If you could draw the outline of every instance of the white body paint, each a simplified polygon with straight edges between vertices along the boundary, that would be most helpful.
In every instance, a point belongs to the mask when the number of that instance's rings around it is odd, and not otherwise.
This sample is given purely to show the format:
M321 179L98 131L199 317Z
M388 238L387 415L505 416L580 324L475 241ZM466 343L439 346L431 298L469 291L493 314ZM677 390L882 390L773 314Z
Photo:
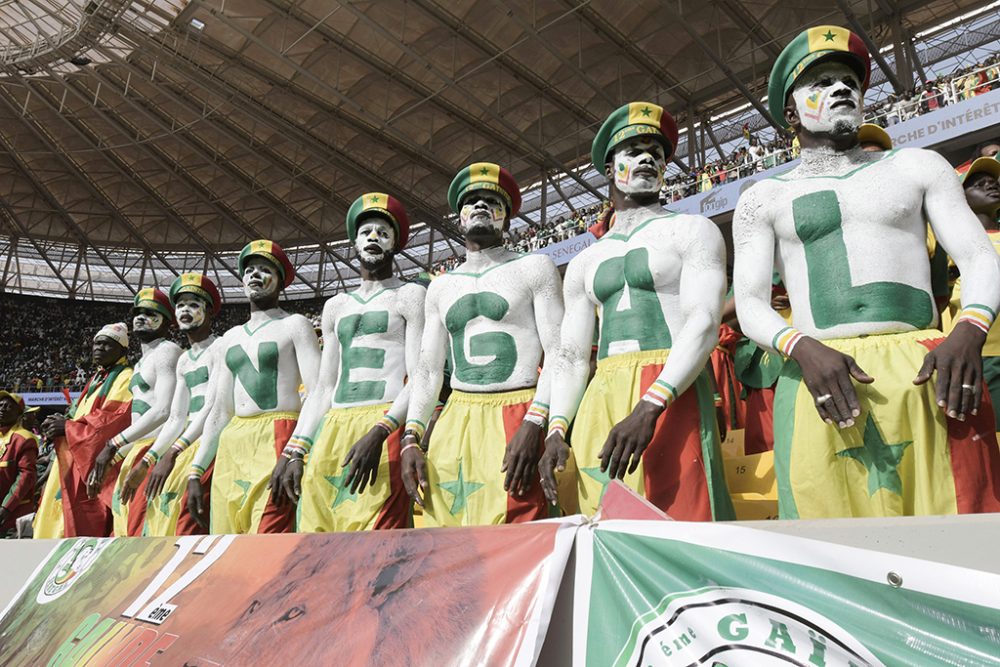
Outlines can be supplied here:
M682 393L704 368L711 351L717 343L721 312L726 286L724 241L716 225L705 217L689 215L667 215L657 204L647 207L616 212L616 224L607 235L572 259L565 275L564 296L566 309L556 369L551 414L573 420L587 385L595 329L605 315L604 307L594 290L595 277L603 262L623 257L635 250L646 250L656 298L671 339L671 350L659 377ZM620 340L608 345L608 357L640 350L638 340ZM630 307L631 289L626 285L619 309Z
M473 367L482 367L496 360L495 356L474 356L470 349L470 340L479 335L505 334L511 337L516 348L516 362L506 379L488 384L477 384L464 381L458 368L452 363L451 388L476 393L502 392L537 386L535 402L549 404L551 370L546 367L539 376L539 369L544 355L551 359L556 353L563 310L558 273L551 259L541 255L520 255L498 246L481 251L470 251L459 268L434 280L426 292L425 325L418 366L411 382L412 390L407 420L417 420L426 424L437 401L442 384L445 361L455 341L446 326L448 313L461 298L478 293L498 294L509 306L499 321L480 316L469 321L461 332L464 339L461 352Z
M736 307L744 334L770 349L774 335L787 324L770 306L772 269L776 266L788 291L795 328L817 340L906 331L917 327L903 322L849 322L822 329L816 326L809 293L824 286L810 284L804 246L796 232L791 203L798 197L822 191L834 191L840 206L842 232L850 267L851 285L856 286L879 281L901 283L924 291L934 308L926 246L926 218L936 237L963 273L963 304L980 303L995 309L1000 301L1000 264L980 224L965 202L963 191L950 164L934 151L911 148L885 153L865 152L859 147L841 153L830 150L803 149L801 164L790 173L755 184L740 197L734 219L735 268L734 277Z
M192 444L200 438L208 415L214 401L214 388L213 381L217 376L216 367L218 363L219 337L211 336L203 341L193 344L189 350L182 352L176 367L175 389L170 408L170 416L162 428L150 451L161 457L181 436ZM185 378L188 373L201 373L203 368L208 374L208 381L189 388ZM200 397L204 402L203 406L194 413L190 412L191 402Z
M322 328L325 342L316 390L307 396L296 430L296 435L310 437L316 431L328 409L393 403L388 413L400 425L404 421L409 403L410 386L404 382L415 370L420 353L420 345L423 331L425 287L414 283L406 283L395 277L382 281L363 281L359 289L347 294L338 294L327 301L324 307ZM341 324L347 325L357 316L382 312L388 313L386 331L355 336L346 340L349 346L346 350L337 334ZM345 370L342 365L358 347L384 351L384 362L381 368L352 368ZM350 396L337 396L342 379L352 384L369 381L384 382L383 390L351 403Z
M164 338L160 338L150 343L141 343L142 356L134 368L131 391L133 408L130 425L119 434L130 443L118 449L122 455L127 453L135 441L156 436L169 416L171 400L175 389L175 370L182 351L178 345ZM137 400L146 404L150 407L143 413L136 412ZM141 376L142 380L149 385L148 390L136 385L137 376Z
M233 416L248 417L271 412L300 412L301 401L298 389L300 384L305 386L307 394L314 388L319 367L320 356L317 338L308 319L300 315L288 313L278 307L267 310L252 311L249 322L228 330L219 342L218 361L214 371L219 380L213 381L214 401L206 422L194 463L205 468L214 460L220 434ZM227 357L230 351L241 350L247 355L253 365L257 367L262 345L272 343L277 346L277 405L265 409L261 408L228 366Z
M857 76L849 66L840 62L824 62L809 68L796 82L792 92L803 128L814 133L848 132L857 128L863 123L862 110L862 94Z
M627 195L658 193L663 185L663 175L666 162L663 147L659 142L648 138L636 137L616 147L613 157L613 172L614 182L618 190Z
M369 265L378 264L387 253L392 252L395 245L396 237L395 231L389 223L379 217L369 217L363 221L358 229L355 241L355 247L362 261Z
M507 208L506 203L500 195L487 191L477 191L467 196L460 210L460 225L467 234L477 228L490 229L501 233L507 217Z

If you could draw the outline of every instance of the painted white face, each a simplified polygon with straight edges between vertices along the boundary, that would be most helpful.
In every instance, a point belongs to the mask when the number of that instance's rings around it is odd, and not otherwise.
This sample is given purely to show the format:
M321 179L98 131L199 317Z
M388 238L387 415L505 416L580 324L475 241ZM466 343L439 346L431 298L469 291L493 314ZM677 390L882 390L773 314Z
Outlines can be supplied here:
M192 331L198 329L205 321L207 314L207 309L205 303L199 298L191 294L186 293L179 296L175 308L175 315L180 331Z
M503 229L506 217L506 203L500 194L485 190L472 192L463 202L460 212L460 220L462 228L467 234L477 229L500 233Z
M614 182L618 190L625 195L658 193L663 185L663 176L666 166L666 157L661 143L647 137L636 136L618 145L614 151L612 165Z
M394 249L396 238L395 230L389 222L380 217L371 217L361 222L355 241L355 246L362 262L366 264L375 264L380 262Z
M825 62L807 70L796 82L792 92L802 126L811 133L847 133L855 130L862 124L862 95L860 82L855 72L843 62Z
M136 332L154 332L158 330L164 321L164 316L157 312L144 308L137 310L133 318L133 330Z
M279 289L280 284L278 271L271 263L261 257L251 257L245 268L242 279L246 296L251 300L269 297L276 293Z

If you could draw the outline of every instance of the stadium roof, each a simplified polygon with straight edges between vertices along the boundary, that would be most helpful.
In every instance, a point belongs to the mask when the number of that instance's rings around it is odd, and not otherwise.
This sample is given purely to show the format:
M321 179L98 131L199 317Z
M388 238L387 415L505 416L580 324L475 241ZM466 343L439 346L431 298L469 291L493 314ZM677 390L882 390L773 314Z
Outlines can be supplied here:
M598 192L581 174L595 129L612 109L633 99L659 102L688 124L763 97L769 68L782 46L804 27L824 23L851 25L879 48L912 40L921 31L988 4L969 0L708 1L534 0L397 0L338 2L311 0L0 0L0 237L4 290L122 298L142 284L162 283L183 270L207 270L235 291L235 250L261 236L295 248L297 263L308 265L296 290L310 296L332 292L356 281L344 241L344 214L353 199L369 189L394 193L408 205L413 219L424 223L399 266L408 273L425 268L457 238L444 197L455 170L473 161L488 160L506 164L524 186L560 175L580 191Z

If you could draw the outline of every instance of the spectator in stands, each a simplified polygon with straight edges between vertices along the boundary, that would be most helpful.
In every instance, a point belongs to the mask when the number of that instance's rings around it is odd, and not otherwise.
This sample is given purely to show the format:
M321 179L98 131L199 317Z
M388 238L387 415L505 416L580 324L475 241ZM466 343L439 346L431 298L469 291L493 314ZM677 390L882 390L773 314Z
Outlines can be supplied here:
M14 530L17 519L34 511L35 507L35 497L36 463L38 455L38 446L36 436L21 423L25 408L24 399L17 394L6 391L0 391L0 538L5 537Z
M53 414L41 425L45 436L54 442L58 457L53 457L49 475L34 521L34 537L51 538L86 536L110 536L112 527L110 492L100 497L89 498L86 491L86 477L106 442L130 423L131 396L128 388L133 373L127 359L129 340L127 325L119 322L104 326L93 338L92 357L97 370L83 390L83 394L67 416Z

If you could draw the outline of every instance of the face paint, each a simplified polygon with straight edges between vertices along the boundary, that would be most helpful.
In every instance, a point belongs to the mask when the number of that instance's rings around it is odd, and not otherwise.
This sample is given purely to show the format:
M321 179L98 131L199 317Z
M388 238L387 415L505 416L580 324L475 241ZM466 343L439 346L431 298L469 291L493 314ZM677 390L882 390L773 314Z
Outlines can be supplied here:
M251 257L244 271L243 278L244 291L247 297L252 300L269 297L276 293L279 289L278 270L266 260L256 257Z
M205 303L200 299L190 294L182 294L178 299L175 309L175 315L180 331L192 331L198 329L205 322L207 311Z
M796 83L792 93L802 126L811 133L836 133L841 134L856 131L862 122L862 94L859 80L853 70L844 63L836 62L828 62L817 65L806 72Z
M138 333L143 332L154 332L158 330L164 321L164 316L157 312L145 309L140 309L133 318L133 330Z
M614 182L618 190L626 195L635 194L651 194L659 192L663 185L663 176L666 165L664 150L659 142L643 137L635 137L615 147L613 158L613 174Z
M462 228L467 234L477 229L483 231L488 230L495 233L502 232L506 217L506 203L500 195L487 191L481 191L474 193L464 200L460 212L460 220Z
M355 245L362 263L370 265L379 263L394 249L396 237L395 231L389 222L377 217L364 220L358 230Z

